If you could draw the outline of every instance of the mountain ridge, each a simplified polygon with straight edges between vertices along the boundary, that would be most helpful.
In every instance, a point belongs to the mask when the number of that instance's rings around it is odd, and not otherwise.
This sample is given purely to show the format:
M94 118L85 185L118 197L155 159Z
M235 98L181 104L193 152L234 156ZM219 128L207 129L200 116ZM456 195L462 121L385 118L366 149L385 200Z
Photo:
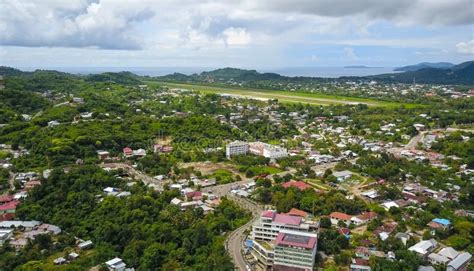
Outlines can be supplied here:
M415 71L427 68L445 69L449 69L455 66L456 65L448 62L441 62L433 63L427 62L423 62L417 64L400 67L394 69L394 71Z

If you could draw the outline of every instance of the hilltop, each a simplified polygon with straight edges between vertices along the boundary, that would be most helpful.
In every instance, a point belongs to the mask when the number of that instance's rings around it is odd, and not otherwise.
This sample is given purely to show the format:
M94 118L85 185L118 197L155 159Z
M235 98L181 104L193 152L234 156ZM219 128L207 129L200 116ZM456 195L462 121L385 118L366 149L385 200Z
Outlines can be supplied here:
M445 62L432 63L428 62L423 62L418 64L405 66L394 69L394 71L415 71L428 68L445 69L449 69L455 66L456 65L451 63Z
M387 82L409 83L414 81L418 83L433 84L446 84L469 85L474 85L474 61L468 61L452 67L448 69L432 68L424 68L419 70L406 72L395 74L385 74L366 77L368 78L381 80Z

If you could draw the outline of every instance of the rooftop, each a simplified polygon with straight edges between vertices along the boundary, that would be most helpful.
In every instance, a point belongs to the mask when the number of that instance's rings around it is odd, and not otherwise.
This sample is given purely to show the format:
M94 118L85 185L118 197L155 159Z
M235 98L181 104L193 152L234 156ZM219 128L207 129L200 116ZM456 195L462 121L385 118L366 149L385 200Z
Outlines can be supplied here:
M451 223L448 219L436 218L432 220L434 222L440 224L444 226L448 226L452 224Z
M17 205L21 202L14 200L16 201L11 201L6 203L2 205L0 205L0 211L4 211L14 209L16 209Z
M289 231L283 230L279 232L279 233L276 240L275 241L276 245L282 245L298 247L309 249L313 249L315 246L317 242L317 235L315 234L307 233L303 232Z
M331 218L335 218L341 220L351 220L352 218L353 217L344 213L338 212L332 212L330 215Z
M291 187L295 187L302 191L308 189L312 188L312 186L302 181L289 181L282 184L282 187L287 188Z
M286 215L295 216L297 216L305 218L308 216L308 213L304 211L294 208L293 208L287 213L286 214Z
M300 225L302 220L302 218L301 217L288 215L282 214L276 214L273 220L274 222L282 224L296 225Z
M455 259L448 263L448 267L449 266L453 267L457 269L459 268L467 262L471 260L472 259L472 255L470 253L466 252L464 252L456 257Z

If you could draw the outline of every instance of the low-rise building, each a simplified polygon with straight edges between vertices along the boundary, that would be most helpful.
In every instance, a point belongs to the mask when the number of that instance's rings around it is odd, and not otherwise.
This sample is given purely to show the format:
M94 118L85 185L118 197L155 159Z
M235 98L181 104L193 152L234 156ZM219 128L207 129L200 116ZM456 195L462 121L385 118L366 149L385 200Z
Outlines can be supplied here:
M468 269L472 259L472 255L470 253L466 252L459 254L457 257L448 263L446 271L467 271Z
M451 224L450 220L441 218L436 218L429 222L428 225L429 227L434 230L439 229L445 230L449 230L451 228Z
M338 212L332 212L329 216L332 224L335 225L336 225L341 221L345 223L346 225L350 225L352 222L352 216L344 213Z
M342 171L339 171L333 172L333 174L339 182L342 181L346 180L352 177L353 172L346 170Z
M2 245L13 236L13 229L0 229L0 246Z
M108 269L112 271L125 271L126 267L126 265L123 261L123 260L119 258L115 258L105 262L105 263Z
M418 254L423 257L425 257L433 251L437 246L437 241L433 239L429 239L431 240L423 240L414 245L407 249L410 251L416 252Z

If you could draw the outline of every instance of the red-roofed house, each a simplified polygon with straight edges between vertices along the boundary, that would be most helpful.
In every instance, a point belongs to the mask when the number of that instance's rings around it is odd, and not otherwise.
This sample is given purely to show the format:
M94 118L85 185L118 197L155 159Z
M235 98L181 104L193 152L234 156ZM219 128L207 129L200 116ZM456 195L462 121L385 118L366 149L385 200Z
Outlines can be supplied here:
M0 222L3 221L13 220L15 218L15 214L13 213L7 213L0 215Z
M281 230L275 241L273 265L273 270L313 270L314 261L317 249L317 234L313 233L302 232L286 230ZM296 252L299 257L294 257Z
M6 203L11 201L14 200L14 195L4 195L0 196L0 204L2 203Z
M185 194L187 199L187 200L191 200L195 201L203 199L202 198L202 192L200 191L191 191L193 192L189 192Z
M126 147L123 149L123 153L125 157L131 157L133 155L133 151L130 147Z
M287 215L294 216L298 216L304 218L306 218L308 215L308 213L304 211L294 208L293 208L287 213L286 213Z
M338 232L342 235L344 235L348 240L350 237L351 232L349 228L343 227L342 228L338 228Z
M362 246L360 246L356 248L355 253L356 257L364 259L369 259L370 255L370 251L369 248Z
M26 182L24 187L26 191L27 190L30 190L37 186L41 185L41 181L37 180L33 180Z
M282 187L287 188L291 187L295 187L302 191L308 189L312 188L312 186L302 181L289 181L287 182L282 184Z
M351 223L352 216L348 215L344 213L338 212L332 212L329 216L332 224L335 225L337 225L339 221L343 221L346 225L352 224Z
M370 221L374 219L378 216L377 213L373 212L364 212L359 215L354 217L351 219L354 224L358 226L369 222Z
M11 213L15 213L17 205L19 205L20 202L16 200L12 201L11 201L2 205L0 205L0 215L2 214Z

